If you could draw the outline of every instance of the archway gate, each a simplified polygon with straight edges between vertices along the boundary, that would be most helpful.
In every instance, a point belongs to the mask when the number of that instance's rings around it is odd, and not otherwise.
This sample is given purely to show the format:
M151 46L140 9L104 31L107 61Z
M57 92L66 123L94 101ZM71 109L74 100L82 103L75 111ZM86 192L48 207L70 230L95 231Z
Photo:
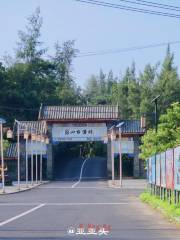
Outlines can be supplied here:
M122 140L125 139L124 144L124 151L122 148L122 152L130 153L134 155L134 176L138 177L140 175L139 152L139 137L144 134L144 130L140 126L140 121L136 120L122 120L120 117L118 106L105 105L101 106L45 106L41 105L38 118L38 121L46 121L50 139L50 143L47 150L47 179L53 179L53 144L59 142L77 141L81 142L90 141L103 141L107 142L107 167L109 176L114 175L111 171L114 171L112 167L112 144L115 145L117 144L109 137L109 130L112 126L116 126L118 123L123 121L122 134ZM128 140L131 145L133 140L133 151L131 147L131 152L128 152ZM118 129L115 128L116 140L119 138L118 133ZM115 146L114 149L118 149Z

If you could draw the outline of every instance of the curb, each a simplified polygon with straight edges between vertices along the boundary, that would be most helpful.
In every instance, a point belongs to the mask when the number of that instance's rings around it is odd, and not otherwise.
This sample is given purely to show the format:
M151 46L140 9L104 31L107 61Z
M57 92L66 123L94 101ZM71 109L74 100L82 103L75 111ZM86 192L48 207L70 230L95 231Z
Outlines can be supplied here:
M0 193L0 197L2 195L8 195L12 194L19 193L32 190L33 189L40 186L41 185L48 183L50 181L45 181L47 182L43 182L38 184L25 189L16 190L12 192L6 193L7 192L3 193Z

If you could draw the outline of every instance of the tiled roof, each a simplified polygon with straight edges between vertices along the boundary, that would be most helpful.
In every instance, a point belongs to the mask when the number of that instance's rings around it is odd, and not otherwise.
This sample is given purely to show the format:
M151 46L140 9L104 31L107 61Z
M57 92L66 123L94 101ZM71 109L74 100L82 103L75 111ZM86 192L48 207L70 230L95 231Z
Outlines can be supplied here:
M145 132L145 130L141 128L141 125L139 120L126 120L124 121L120 121L125 123L122 125L122 132L125 133L138 133L136 132L140 133Z
M94 120L92 119L99 120L117 120L119 116L118 111L118 106L109 106L105 105L103 106L43 106L40 110L39 115L39 119L42 120L69 120Z
M47 125L45 121L20 121L20 131L21 133L25 131L26 130L30 132L33 132L45 134L47 133Z
M141 128L141 125L140 120L121 120L119 121L115 121L111 123L111 125L108 125L108 129L109 128L113 125L116 126L120 123L123 122L124 122L124 123L121 128L122 132L123 133L127 134L136 133L144 134L145 133L145 129Z
M5 153L5 158L17 158L17 143L11 143L6 152Z

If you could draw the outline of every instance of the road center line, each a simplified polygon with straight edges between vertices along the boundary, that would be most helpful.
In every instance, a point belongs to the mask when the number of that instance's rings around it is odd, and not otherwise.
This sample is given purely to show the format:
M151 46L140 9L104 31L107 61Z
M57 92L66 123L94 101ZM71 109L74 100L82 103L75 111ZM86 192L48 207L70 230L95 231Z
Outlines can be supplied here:
M78 182L76 182L76 183L72 185L72 189L73 188L80 183L80 182L82 178L82 174L84 166L86 162L89 158L86 158L83 162L82 166L81 167L80 176Z
M0 222L0 227L5 225L11 222L24 216L34 211L35 211L40 208L44 206L45 206L45 204L41 204L31 209L20 214L13 217L2 222Z

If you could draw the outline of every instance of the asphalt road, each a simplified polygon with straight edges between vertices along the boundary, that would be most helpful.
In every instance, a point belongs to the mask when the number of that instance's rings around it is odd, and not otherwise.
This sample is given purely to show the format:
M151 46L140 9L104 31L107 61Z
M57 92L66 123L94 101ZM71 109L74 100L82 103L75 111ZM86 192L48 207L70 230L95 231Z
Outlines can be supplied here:
M72 185L76 182L52 182L26 192L9 195L0 196L0 239L15 239L19 240L24 239L94 239L143 240L171 240L180 239L180 229L173 224L169 223L158 213L139 201L138 195L143 189L144 184L143 180L126 180L124 183L124 189L112 188L108 187L107 181L94 181L82 182L78 184L72 189ZM100 235L87 235L87 231L94 229ZM84 235L81 234L77 235L78 231L82 230L85 227ZM101 231L103 223L105 232ZM66 231L71 230L71 235Z
M56 162L55 175L56 180L77 180L79 179L80 171L82 165L85 159L79 157L79 158L60 159L62 160L58 162ZM107 159L102 157L92 157L87 160L85 165L84 166L82 174L82 179L106 179L107 177Z

